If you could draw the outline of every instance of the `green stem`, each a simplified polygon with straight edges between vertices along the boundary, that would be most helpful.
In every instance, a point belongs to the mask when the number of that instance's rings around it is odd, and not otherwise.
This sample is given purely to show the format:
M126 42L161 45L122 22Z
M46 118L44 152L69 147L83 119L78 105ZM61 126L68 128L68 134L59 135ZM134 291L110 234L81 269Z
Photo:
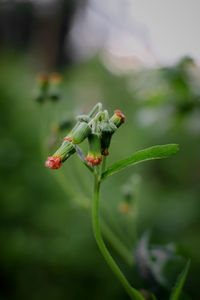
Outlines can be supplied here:
M103 157L103 158L101 170L101 174L103 174L103 173L106 169L106 158L108 157L104 156Z
M93 229L96 241L99 248L106 261L110 267L116 275L124 287L126 291L129 295L131 299L135 300L139 300L144 299L138 291L131 287L131 286L115 262L108 250L103 240L100 229L99 218L99 197L100 185L100 181L97 175L94 176L95 179L94 182L94 192L93 207L92 211Z
M126 262L129 266L133 266L133 256L129 250L124 245L112 231L108 225L102 220L101 225L102 230L103 234L103 235L110 244Z

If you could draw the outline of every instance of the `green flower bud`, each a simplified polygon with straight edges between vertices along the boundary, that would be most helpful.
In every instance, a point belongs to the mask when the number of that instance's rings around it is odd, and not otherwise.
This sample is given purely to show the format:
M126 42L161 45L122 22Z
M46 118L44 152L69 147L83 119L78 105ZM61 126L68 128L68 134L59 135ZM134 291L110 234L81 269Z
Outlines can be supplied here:
M100 164L102 160L101 149L101 144L99 136L96 134L90 134L88 137L88 141L89 145L88 154L86 158L86 161L88 161L88 165L93 166L99 165Z
M108 149L109 149L110 144L113 133L117 130L117 128L114 123L110 122L104 122L106 121L102 122L100 126L101 134L101 154L105 156L109 155Z
M54 156L58 156L61 157L61 160L64 161L70 156L76 152L75 146L70 142L66 140L65 140L60 147L54 154Z
M90 126L86 123L84 122L80 122L79 126L76 129L72 134L72 141L74 144L78 144L80 143L91 134L92 131Z
M73 134L80 124L80 122L77 122L75 126L73 128L64 139L65 140L69 140L67 141L72 142L72 136Z
M126 118L125 117L120 110L116 110L115 109L114 114L111 118L110 121L114 123L117 128L119 128L121 125L122 124L124 123Z
M43 73L44 74L39 74L37 80L37 87L35 93L35 100L39 102L40 103L44 102L47 97L47 93L49 82L49 78L47 74Z

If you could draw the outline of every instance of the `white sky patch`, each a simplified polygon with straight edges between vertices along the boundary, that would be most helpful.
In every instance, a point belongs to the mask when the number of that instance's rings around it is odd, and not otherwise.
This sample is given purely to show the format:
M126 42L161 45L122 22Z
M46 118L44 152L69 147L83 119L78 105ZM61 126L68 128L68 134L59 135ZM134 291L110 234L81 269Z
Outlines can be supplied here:
M78 58L88 58L95 54L98 50L103 49L116 56L123 57L137 57L144 65L151 66L157 62L163 64L172 64L182 57L186 55L192 56L197 62L200 62L200 36L199 32L200 26L200 0L104 0L90 0L86 11L79 11L76 17L70 34L73 47Z

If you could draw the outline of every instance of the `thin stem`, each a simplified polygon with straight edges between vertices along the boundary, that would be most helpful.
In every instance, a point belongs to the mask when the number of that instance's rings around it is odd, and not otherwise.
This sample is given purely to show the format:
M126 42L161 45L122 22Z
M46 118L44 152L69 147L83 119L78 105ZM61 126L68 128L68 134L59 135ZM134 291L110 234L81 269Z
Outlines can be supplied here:
M110 267L116 275L124 287L126 291L129 295L131 299L135 300L139 300L144 299L138 291L131 287L131 286L115 262L108 250L105 244L101 235L99 220L99 198L100 182L97 176L94 176L94 192L93 207L92 211L93 229L96 241L99 248L106 261Z
M101 174L103 174L103 173L106 169L106 161L107 157L105 156L103 156L103 158L101 170Z
M102 220L101 225L102 230L103 234L103 235L110 244L126 262L129 266L133 266L133 256L129 250L126 247L118 238L113 232L107 224Z

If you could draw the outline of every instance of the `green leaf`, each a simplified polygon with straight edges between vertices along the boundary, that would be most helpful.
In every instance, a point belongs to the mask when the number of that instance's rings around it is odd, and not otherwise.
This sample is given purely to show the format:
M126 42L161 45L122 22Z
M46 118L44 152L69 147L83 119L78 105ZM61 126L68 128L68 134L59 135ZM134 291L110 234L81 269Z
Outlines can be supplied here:
M189 260L186 265L184 269L179 276L175 285L170 296L170 300L178 300L180 295L181 295L181 292L185 281L189 270L190 264L190 260Z
M115 163L108 167L108 168L102 175L101 179L103 180L107 177L131 165L137 164L138 163L144 161L155 159L159 159L166 158L172 155L177 153L179 150L179 148L177 144L166 144L168 145L155 146L139 151L130 156Z
M156 296L153 294L151 294L152 300L157 300Z

